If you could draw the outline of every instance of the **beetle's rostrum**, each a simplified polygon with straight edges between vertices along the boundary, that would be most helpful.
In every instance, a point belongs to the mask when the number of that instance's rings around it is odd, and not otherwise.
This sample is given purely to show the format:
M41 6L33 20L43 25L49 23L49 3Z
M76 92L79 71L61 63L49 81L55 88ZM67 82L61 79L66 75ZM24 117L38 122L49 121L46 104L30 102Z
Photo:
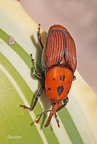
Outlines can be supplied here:
M66 28L60 25L54 25L50 27L48 33L45 46L43 48L42 40L41 42L40 28L40 24L38 30L37 34L39 43L43 50L42 54L41 63L42 61L43 74L42 74L36 70L34 62L32 57L33 68L35 73L38 78L42 78L45 77L45 85L40 88L37 94L34 102L31 108L28 107L24 105L19 105L22 107L26 109L33 110L36 104L44 89L45 89L46 95L50 101L52 106L52 108L51 110L47 110L41 113L39 117L36 121L36 123L38 123L42 115L48 112L50 112L50 114L46 123L45 126L46 127L49 125L52 118L54 116L58 125L59 128L60 126L59 121L56 113L65 106L68 102L68 96L67 96L70 90L72 83L73 80L75 80L75 76L74 73L76 69L77 63L76 48L75 43L72 37Z

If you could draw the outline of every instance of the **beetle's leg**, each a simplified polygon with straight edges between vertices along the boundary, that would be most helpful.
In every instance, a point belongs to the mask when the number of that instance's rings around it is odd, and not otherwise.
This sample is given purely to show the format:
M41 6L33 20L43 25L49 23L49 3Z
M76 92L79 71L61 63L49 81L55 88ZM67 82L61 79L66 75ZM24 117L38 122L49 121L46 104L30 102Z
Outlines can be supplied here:
M64 106L65 107L69 100L67 96L63 101L63 104L59 105L59 108L58 106L57 111L61 110ZM56 112L55 114L55 118L58 125L58 127L60 127L58 118L57 117Z
M22 108L30 110L30 109L31 108L24 105L20 104L20 108L21 106Z
M30 54L31 56L32 65L34 72L35 75L40 79L42 79L43 78L41 73L36 69L34 60L32 56L32 54Z
M47 110L43 112L39 115L39 118L34 121L37 123L39 123L40 119L42 115L47 113L48 112L52 110Z
M32 106L30 107L28 107L24 105L20 105L20 107L23 107L25 109L30 109L28 110L32 111L36 105L37 102L39 97L40 97L44 89L44 86L42 86L38 91L37 95Z
M60 126L58 118L56 112L54 116L55 118L57 123L59 128L60 128Z
M74 74L73 77L73 81L76 80L76 76Z
M43 50L43 47L44 49L42 42L40 32L40 23L39 25L37 33L37 36L39 43Z
M64 106L65 107L69 100L67 96L63 101L63 104L60 104L58 108L57 107L57 111L61 110Z
M33 104L31 108L29 109L32 110L33 110L36 105L37 102L39 97L41 96L45 87L43 86L39 88L37 95Z

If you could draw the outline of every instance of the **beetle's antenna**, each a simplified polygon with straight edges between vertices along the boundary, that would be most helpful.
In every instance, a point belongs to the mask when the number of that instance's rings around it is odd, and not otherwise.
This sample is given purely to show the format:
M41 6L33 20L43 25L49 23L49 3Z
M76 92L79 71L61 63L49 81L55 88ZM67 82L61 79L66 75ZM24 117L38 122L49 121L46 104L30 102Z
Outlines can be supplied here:
M42 47L42 50L44 48L42 42L40 32L40 23L38 29L37 33L37 37L41 47Z

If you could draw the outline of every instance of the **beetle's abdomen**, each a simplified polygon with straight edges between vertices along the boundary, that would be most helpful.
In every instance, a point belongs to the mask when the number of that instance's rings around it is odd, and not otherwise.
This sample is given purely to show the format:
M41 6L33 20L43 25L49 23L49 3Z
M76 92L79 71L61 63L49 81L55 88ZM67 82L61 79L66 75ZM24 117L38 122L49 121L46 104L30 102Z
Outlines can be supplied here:
M57 103L55 102L61 101L66 98L68 94L71 87L73 76L73 75L72 71L66 68L58 67L57 66L52 68L47 72L46 77L45 84L46 94L51 101Z

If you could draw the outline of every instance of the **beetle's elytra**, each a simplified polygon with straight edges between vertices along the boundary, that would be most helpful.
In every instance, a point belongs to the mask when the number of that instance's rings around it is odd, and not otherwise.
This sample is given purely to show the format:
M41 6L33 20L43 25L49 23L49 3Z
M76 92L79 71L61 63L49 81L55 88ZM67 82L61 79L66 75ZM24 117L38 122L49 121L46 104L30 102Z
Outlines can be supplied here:
M31 110L33 110L38 100L38 99L45 88L46 94L46 95L50 101L53 109L42 112L39 117L36 121L36 123L38 123L42 115L47 112L50 112L50 114L46 123L45 126L46 127L50 124L51 118L54 116L58 125L58 127L60 127L58 118L56 113L66 105L68 101L68 97L67 96L70 90L72 83L72 82L75 78L74 73L76 69L77 61L76 50L75 43L73 39L70 34L66 28L60 25L54 25L50 27L48 33L45 46L44 48L41 40L40 29L40 24L39 26L37 36L38 36L38 40L43 50L41 59L42 63L43 74L42 74L39 72L37 70L34 65L34 61L32 58L33 68L35 73L38 78L42 78L45 77L45 85L40 88L33 104L31 108L28 107L24 105L19 105L22 107Z

